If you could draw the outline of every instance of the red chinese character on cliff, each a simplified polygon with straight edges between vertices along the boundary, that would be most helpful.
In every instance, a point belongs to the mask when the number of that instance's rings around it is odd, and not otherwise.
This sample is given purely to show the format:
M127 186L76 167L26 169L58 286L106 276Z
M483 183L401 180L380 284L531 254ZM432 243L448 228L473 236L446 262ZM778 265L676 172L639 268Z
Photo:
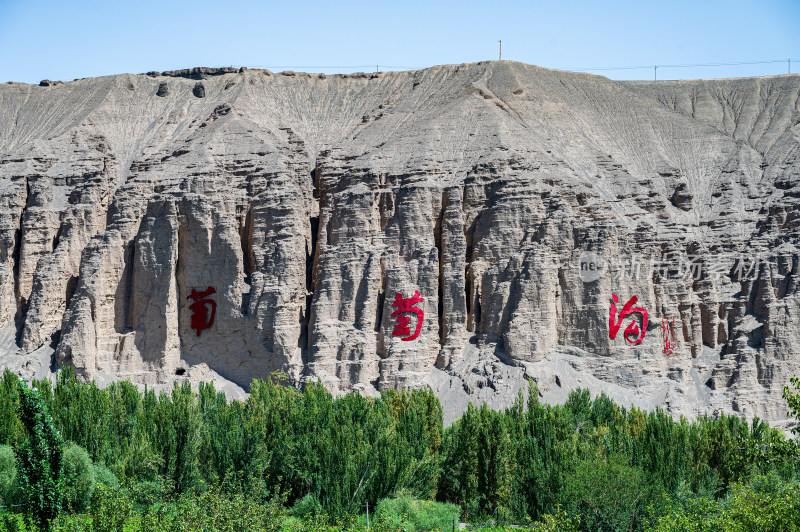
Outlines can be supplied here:
M419 291L415 291L414 295L410 298L404 299L400 293L396 293L395 300L391 307L396 308L391 317L397 317L397 322L394 330L392 336L404 336L401 341L408 341L416 339L420 334L424 313L422 309L413 306L425 300L420 295ZM403 316L402 313L414 313L417 317L415 331L411 334L409 326L411 319L409 316Z
M199 292L193 288L191 293L187 298L195 301L188 307L192 311L191 322L191 328L196 329L198 337L201 333L201 330L210 328L214 320L216 308L216 302L207 297L216 292L214 287L208 287L207 290Z
M642 330L639 329L638 321L634 318L626 328L624 333L624 337L626 341L632 344L636 344L641 343L644 338L647 327L648 313L643 307L633 307L639 299L634 295L623 307L619 314L619 319L615 321L617 310L618 297L612 293L613 302L610 307L609 326L609 335L610 339L615 339L617 333L622 324L623 320L629 315L639 313L642 315Z
M663 351L663 355L673 355L674 351L677 347L677 342L674 322L674 318L670 319L666 318L662 318L662 335L665 345Z

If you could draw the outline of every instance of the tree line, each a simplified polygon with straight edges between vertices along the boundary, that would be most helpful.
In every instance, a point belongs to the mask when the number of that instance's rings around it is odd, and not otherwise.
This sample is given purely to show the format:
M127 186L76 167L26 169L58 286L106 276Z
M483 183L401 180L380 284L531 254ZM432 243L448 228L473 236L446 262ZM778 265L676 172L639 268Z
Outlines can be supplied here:
M100 495L97 513L108 503L109 489L143 517L154 508L216 493L232 498L244 495L267 508L293 508L296 515L338 524L400 497L407 508L447 502L464 521L494 525L544 523L556 519L584 530L641 530L672 522L693 512L724 512L744 490L783 498L800 480L800 460L796 443L757 417L750 422L731 415L676 420L660 409L650 412L619 406L604 394L592 398L587 390L573 390L563 406L541 403L535 382L504 412L471 405L454 424L444 429L441 404L430 389L386 391L374 399L352 393L335 398L319 384L308 384L301 390L288 386L280 375L254 381L246 401L229 400L210 383L201 383L195 392L187 382L160 393L122 381L103 387L79 381L68 367L53 381L36 379L28 386L7 370L0 381L0 495L7 510L28 513L30 522L46 529L60 513L86 512ZM780 510L800 513L800 504Z

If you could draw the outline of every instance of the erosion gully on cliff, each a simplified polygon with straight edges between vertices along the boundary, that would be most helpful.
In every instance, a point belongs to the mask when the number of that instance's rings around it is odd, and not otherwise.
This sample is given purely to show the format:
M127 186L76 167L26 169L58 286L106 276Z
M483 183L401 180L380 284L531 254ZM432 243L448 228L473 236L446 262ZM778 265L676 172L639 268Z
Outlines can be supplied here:
M111 76L43 86L0 84L0 363L26 378L48 376L67 363L80 375L103 382L123 378L157 387L175 380L212 380L233 397L245 394L251 381L282 369L297 384L318 379L335 392L374 394L385 388L431 386L442 400L449 422L471 401L505 407L533 377L545 400L559 401L575 386L606 392L618 402L693 416L716 409L786 423L780 388L800 367L798 271L800 214L800 76L670 82L615 82L599 76L550 70L514 62L483 62L410 71L332 76L226 68ZM399 312L395 297L410 298L418 290L417 312Z

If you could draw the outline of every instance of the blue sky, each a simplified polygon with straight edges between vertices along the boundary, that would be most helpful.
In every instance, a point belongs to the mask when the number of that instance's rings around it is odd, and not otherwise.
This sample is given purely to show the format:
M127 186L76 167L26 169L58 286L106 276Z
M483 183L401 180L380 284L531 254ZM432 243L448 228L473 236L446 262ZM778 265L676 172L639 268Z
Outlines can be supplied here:
M416 2L299 2L195 1L81 2L30 0L0 0L0 83L9 80L36 83L42 79L63 80L128 72L137 73L200 66L247 66L331 73L375 70L375 64L386 70L497 59L498 39L503 40L503 58L554 68L570 69L629 66L740 62L782 59L783 63L685 68L658 68L659 79L676 79L786 74L788 57L792 59L794 72L800 72L800 0L724 1L670 1L518 2L502 1ZM653 68L594 71L613 79L653 79Z

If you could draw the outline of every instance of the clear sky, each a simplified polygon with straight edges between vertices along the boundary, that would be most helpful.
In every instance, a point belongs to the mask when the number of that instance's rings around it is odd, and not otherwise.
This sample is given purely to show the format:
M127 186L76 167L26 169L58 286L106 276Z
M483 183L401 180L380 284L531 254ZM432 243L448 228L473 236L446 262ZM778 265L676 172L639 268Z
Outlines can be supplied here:
M397 0L391 3L302 1L264 2L234 0L210 1L96 1L0 0L0 83L8 80L37 83L42 79L63 80L128 72L137 73L201 66L242 66L330 73L375 70L375 65L394 70L497 59L499 38L503 43L503 58L552 68L579 69L606 67L744 62L781 59L782 63L674 68L659 67L658 79L676 79L786 74L788 57L792 59L792 72L800 72L800 0L722 1L715 0L543 2L481 1L425 2ZM653 79L653 68L593 71L614 79Z

